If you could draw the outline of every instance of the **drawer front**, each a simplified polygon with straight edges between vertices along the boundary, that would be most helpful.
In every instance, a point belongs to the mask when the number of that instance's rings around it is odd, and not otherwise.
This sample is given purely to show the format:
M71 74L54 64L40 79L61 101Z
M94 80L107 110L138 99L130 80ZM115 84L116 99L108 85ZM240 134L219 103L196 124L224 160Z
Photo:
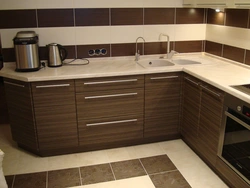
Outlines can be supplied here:
M40 82L36 82L32 83L32 89L33 95L34 107L53 106L62 105L75 104L75 87L74 80L62 80L60 81L56 81Z
M97 78L83 79L75 80L76 88L76 92L82 92L97 91L116 90L129 88L133 88L144 87L144 75L136 75L134 76L121 76L115 77Z
M114 142L130 140L135 139L139 139L143 138L143 117L142 115L140 116L132 116L108 118L91 120L81 121L78 123L79 129L79 144L82 145L90 145L99 144L114 143Z
M96 92L76 93L77 108L78 116L78 120L89 119L103 118L107 117L126 116L136 114L142 114L144 107L144 89L125 89L121 90L114 91Z

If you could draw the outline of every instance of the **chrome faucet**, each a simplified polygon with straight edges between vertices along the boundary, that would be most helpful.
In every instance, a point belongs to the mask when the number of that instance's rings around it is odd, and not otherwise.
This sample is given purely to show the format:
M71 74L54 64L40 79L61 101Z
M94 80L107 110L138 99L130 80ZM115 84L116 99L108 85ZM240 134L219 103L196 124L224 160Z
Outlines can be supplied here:
M138 37L136 40L136 48L135 57L135 61L138 61L140 59L140 55L139 51L137 47L138 43L138 40L141 39L143 40L143 56L144 54L144 47L145 39L142 37Z
M167 59L171 59L169 58L170 48L170 42L169 35L161 33L159 36L159 40L161 41L162 36L168 37L167 38L167 53L166 56L167 54ZM163 57L165 56L161 57L159 58L165 58Z
M177 54L179 53L173 50L171 50L168 54L168 59L172 59L172 57L176 54Z

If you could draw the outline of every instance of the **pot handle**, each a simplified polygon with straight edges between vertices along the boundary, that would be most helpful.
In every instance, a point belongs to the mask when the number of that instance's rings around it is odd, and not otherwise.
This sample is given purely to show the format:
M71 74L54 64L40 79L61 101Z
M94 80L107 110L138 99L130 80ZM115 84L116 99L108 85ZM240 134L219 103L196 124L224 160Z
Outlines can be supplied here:
M60 55L61 61L64 61L67 57L68 53L66 49L61 45L58 44L59 51Z

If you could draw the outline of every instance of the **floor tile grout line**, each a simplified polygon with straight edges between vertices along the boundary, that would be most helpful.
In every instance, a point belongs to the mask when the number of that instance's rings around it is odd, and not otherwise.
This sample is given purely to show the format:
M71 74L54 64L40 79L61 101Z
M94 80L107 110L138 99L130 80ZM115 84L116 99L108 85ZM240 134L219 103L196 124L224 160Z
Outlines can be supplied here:
M114 172L112 167L111 163L109 163L112 173L114 177L115 181L117 180Z
M138 158L143 168L147 175L149 175L141 160L142 159Z
M80 183L82 185L83 185L81 173L80 167L78 167L79 171Z
M178 171L180 170L176 169L174 170L164 171L150 174L148 174L149 176L152 175L156 175L166 173Z

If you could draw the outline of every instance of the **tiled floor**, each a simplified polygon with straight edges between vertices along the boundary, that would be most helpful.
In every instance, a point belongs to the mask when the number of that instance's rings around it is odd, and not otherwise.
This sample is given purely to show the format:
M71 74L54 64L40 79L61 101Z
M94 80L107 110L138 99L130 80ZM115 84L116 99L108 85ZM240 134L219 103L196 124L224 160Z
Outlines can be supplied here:
M81 153L51 157L40 157L36 156L17 148L15 143L11 140L10 129L8 125L0 125L0 147L5 153L3 164L3 168L9 187L18 188L41 188L71 187L94 188L136 188L140 187L147 188L183 188L187 187L198 188L225 188L227 187L183 141L181 140L176 140L135 146Z

